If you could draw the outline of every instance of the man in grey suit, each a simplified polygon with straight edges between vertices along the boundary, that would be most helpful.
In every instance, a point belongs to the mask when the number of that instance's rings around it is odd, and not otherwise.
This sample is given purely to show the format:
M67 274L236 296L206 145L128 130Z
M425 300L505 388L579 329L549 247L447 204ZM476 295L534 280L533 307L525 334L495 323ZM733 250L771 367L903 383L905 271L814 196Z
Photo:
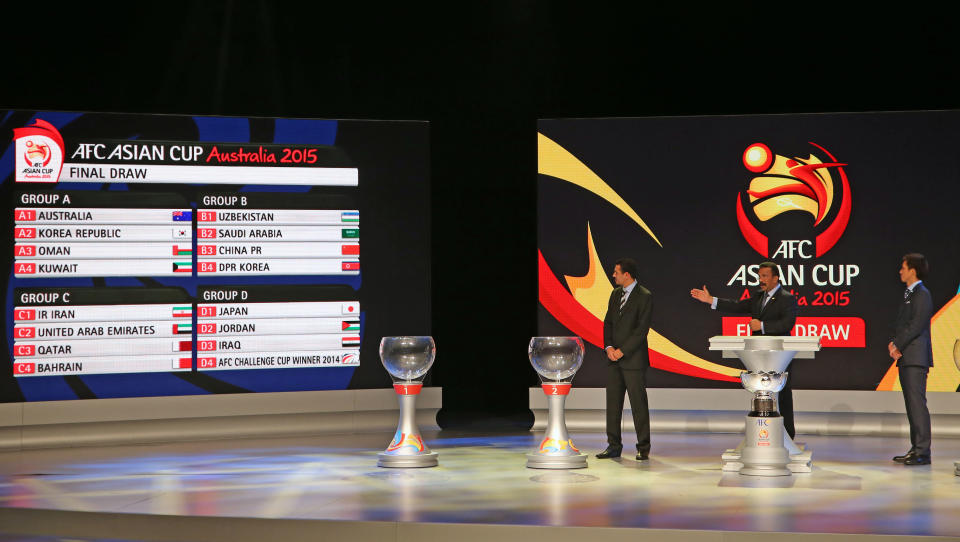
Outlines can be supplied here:
M933 364L930 325L933 308L931 295L922 282L929 270L929 266L923 254L913 253L904 255L899 273L901 281L907 285L896 319L893 336L888 345L890 355L897 365L910 428L911 449L904 455L894 457L893 461L909 465L926 465L931 463L930 451L931 443L931 424L925 396L928 371Z
M608 447L596 456L601 459L620 457L622 449L621 428L625 392L629 395L637 438L637 461L643 461L649 459L650 443L650 428L648 404L645 383L649 360L647 337L650 325L652 309L652 294L637 283L638 265L634 260L626 258L617 261L612 276L617 286L611 294L603 326L605 351L608 361L608 373L606 391L606 424Z

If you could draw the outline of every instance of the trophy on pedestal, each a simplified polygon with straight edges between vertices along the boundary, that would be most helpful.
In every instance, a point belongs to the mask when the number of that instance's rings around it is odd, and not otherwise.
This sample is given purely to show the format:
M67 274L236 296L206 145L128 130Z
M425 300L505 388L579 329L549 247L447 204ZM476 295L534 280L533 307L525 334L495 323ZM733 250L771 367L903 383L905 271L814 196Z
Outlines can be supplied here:
M382 363L393 379L395 391L398 395L400 406L400 416L398 426L392 441L386 450L378 455L378 467L432 467L438 465L438 454L430 450L423 441L415 419L415 401L422 388L422 379L431 367L435 357L436 346L433 338L428 336L382 337L379 351Z
M564 414L565 397L570 393L572 379L582 363L584 351L583 341L578 337L533 337L529 344L528 353L531 364L540 377L544 392L548 397L548 422L545 434L538 448L527 454L527 467L546 469L570 469L587 467L587 455L581 452L573 445L566 428Z
M811 453L795 444L785 430L782 418L777 409L777 394L785 386L787 377L786 368L794 358L813 358L813 354L820 349L820 337L765 336L719 336L710 338L710 350L723 350L723 357L738 357L748 371L741 373L741 381L745 389L753 393L752 408L746 419L744 439L737 448L727 450L722 455L723 471L736 471L743 475L766 476L785 476L795 472L811 472Z

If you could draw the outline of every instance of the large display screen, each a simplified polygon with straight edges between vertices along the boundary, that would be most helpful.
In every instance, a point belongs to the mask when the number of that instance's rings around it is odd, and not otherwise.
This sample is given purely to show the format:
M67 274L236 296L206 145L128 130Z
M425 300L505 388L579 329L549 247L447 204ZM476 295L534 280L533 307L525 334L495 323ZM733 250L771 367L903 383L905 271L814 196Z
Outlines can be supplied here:
M800 311L793 335L820 335L823 349L812 359L792 363L793 387L813 389L900 390L897 372L886 348L904 289L898 274L903 254L920 251L928 258L932 271L924 283L932 293L935 313L931 322L934 361L927 390L954 392L960 387L960 165L960 111L895 113L546 120L538 122L538 160L539 334L544 335L580 335L587 344L586 362L577 377L577 386L604 386L606 359L602 351L602 323L614 285L610 276L617 259L630 257L640 262L639 282L653 293L653 319L648 338L652 368L647 379L654 387L739 387L740 364L707 349L711 335L749 335L749 317L719 313L691 297L690 290L706 286L714 296L739 300L758 288L757 264L771 260L779 266L782 285L797 296Z
M428 124L420 122L350 121L15 111L0 111L0 175L8 216L4 238L7 261L5 297L5 354L0 362L0 401L15 401L381 387L390 383L379 362L377 347L381 335L430 335L429 169Z

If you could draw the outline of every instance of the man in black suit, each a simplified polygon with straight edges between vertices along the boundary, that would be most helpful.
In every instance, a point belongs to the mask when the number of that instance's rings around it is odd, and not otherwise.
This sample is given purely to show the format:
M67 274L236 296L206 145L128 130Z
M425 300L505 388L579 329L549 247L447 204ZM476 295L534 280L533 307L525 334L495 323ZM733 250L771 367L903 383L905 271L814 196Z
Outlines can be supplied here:
M711 308L727 312L751 314L750 328L753 334L784 336L790 335L795 324L798 311L796 298L782 288L779 282L779 267L771 261L759 264L758 274L759 284L761 289L749 298L738 301L717 298L711 295L706 287L691 290L691 296L700 301L711 304ZM784 422L784 426L791 439L795 437L795 430L792 391L788 366L788 377L785 385L778 395L779 410Z
M608 361L608 372L606 392L606 423L608 447L596 456L601 459L620 457L622 449L621 428L625 392L629 395L637 438L637 460L642 461L649 459L650 443L650 427L648 405L645 382L649 361L647 337L650 325L652 309L652 294L637 283L638 265L634 260L626 258L617 261L612 277L617 285L611 295L603 325L605 350Z
M894 461L908 465L930 465L931 425L925 396L928 371L933 364L930 325L933 308L931 295L920 280L927 276L929 266L923 254L912 253L904 256L899 273L901 281L907 285L896 319L893 336L888 345L890 355L897 365L910 428L911 449L905 455L893 457Z

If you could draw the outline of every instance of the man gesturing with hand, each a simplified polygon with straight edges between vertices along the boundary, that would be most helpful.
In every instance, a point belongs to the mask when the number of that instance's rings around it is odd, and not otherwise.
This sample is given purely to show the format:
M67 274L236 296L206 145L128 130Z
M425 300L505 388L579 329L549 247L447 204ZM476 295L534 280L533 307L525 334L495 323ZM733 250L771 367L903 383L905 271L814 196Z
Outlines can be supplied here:
M726 299L720 299L711 295L705 286L701 289L692 289L690 293L693 298L699 301L710 304L712 309L735 313L750 314L752 318L750 322L750 329L753 334L783 336L790 335L796 321L798 310L796 298L783 289L779 281L779 268L772 262L759 263L758 276L760 290L754 293L751 297L737 301ZM787 382L778 396L778 406L783 419L785 429L791 438L795 438L795 430L791 381L788 364Z

